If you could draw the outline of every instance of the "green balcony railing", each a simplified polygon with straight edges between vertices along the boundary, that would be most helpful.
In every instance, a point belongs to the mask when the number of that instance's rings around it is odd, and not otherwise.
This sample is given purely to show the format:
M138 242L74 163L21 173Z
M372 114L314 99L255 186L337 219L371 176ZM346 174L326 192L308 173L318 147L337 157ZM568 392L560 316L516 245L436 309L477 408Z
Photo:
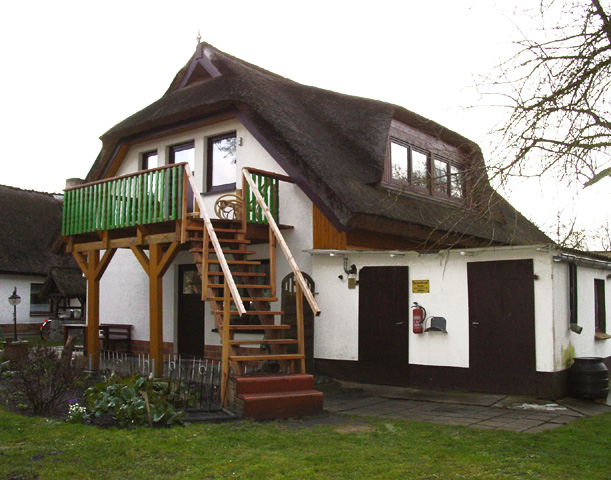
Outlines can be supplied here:
M182 218L184 164L176 164L74 187L66 190L64 197L62 231L64 236L176 220Z
M252 178L270 211L275 221L279 224L279 179L263 174L256 173L251 171ZM248 183L245 183L246 217L247 222L252 223L269 224Z

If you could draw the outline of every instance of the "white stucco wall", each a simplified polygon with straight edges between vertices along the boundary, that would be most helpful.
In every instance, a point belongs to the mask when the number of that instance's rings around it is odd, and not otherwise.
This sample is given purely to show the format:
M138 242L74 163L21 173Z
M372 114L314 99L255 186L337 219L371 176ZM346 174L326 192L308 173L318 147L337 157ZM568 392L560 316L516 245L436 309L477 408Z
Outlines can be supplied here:
M118 171L117 176L132 173L138 170L141 154L156 149L158 153L158 165L149 165L149 168L167 165L170 146L190 141L194 141L195 157L195 181L201 192L205 184L206 141L208 137L235 131L238 140L236 169L238 181L237 188L241 188L241 168L250 167L285 175L287 174L238 120L229 120L193 130L140 143L131 147ZM148 278L130 250L121 250L115 255L102 279L101 285L100 318L101 322L130 323L134 325L133 338L137 340L149 340ZM280 182L280 223L295 227L282 232L301 271L312 274L312 257L304 251L312 248L312 203L296 185ZM192 254L182 251L165 274L163 281L163 303L164 341L176 344L178 265L193 263ZM220 336L212 331L215 323L207 305L205 311L205 332L206 344L220 345ZM290 271L287 261L278 246L277 255L277 291L280 296L280 282ZM247 248L258 253L252 256L252 260L269 258L268 245L251 245ZM219 196L230 192L204 195L204 201L209 215L215 219L213 204ZM272 310L280 310L280 301L271 305ZM251 333L247 338L256 338Z
M0 324L13 324L13 319L14 307L9 304L8 299L13 293L14 288L17 287L17 294L21 297L21 301L16 310L17 316L17 323L42 323L45 319L50 317L48 313L30 315L30 287L32 283L42 284L45 280L46 276L33 276L0 274Z
M409 358L410 364L437 366L469 367L469 311L467 281L467 263L473 262L532 259L534 268L536 369L542 372L552 372L564 368L559 365L560 348L556 339L565 296L563 291L558 290L559 279L554 279L556 265L552 260L552 252L534 247L504 247L481 250L465 250L422 255L415 252L401 252L400 256L391 257L389 253L347 252L348 264L356 264L359 269L368 266L408 266L410 280L430 280L430 293L410 293L410 304L415 301L424 306L429 316L441 316L446 318L448 334L433 333L417 334L412 333L410 317ZM351 291L345 282L338 279L338 275L343 274L343 256L339 254L332 257L327 253L313 254L313 270L319 294L317 298L322 311L321 317L316 321L315 340L315 357L325 359L348 360L358 360L358 287ZM593 344L591 337L587 342L590 349Z
M554 324L556 341L555 358L555 367L559 370L567 367L567 362L573 357L611 357L611 339L603 340L595 339L595 310L594 279L602 279L605 283L605 299L607 318L607 333L611 332L611 282L606 276L611 274L611 270L590 267L578 264L577 271L578 325L584 328L580 334L570 331L569 306L569 284L568 265L564 263L553 263L554 279L554 289L555 297L559 300L555 303Z

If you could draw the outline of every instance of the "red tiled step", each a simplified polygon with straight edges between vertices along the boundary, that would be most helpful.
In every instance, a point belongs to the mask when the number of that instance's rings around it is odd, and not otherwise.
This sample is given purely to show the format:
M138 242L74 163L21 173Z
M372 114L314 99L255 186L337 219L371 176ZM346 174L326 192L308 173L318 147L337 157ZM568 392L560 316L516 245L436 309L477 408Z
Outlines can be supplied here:
M243 417L257 420L261 420L279 418L290 418L320 414L323 410L323 393L313 390L303 390L299 391L246 394L240 395L237 397L243 401Z
M305 390L313 390L313 376L308 374L286 374L284 375L265 375L237 376L233 377L236 384L236 392L238 395L247 394L294 391Z

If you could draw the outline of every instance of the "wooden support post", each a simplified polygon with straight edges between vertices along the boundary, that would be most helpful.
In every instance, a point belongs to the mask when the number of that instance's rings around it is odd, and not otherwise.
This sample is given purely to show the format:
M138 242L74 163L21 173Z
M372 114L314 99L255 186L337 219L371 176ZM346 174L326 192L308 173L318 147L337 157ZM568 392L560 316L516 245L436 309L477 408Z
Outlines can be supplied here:
M222 333L222 359L221 368L222 372L221 381L221 397L223 406L227 406L227 391L229 376L229 345L230 333L229 329L230 319L230 307L231 295L226 277L225 277L224 282L223 318Z
M95 250L89 251L86 256L80 252L73 252L74 257L85 276L87 280L87 336L86 340L88 352L90 359L90 369L95 371L99 370L99 307L100 281L110 261L117 249L106 250L101 260L100 258L100 250Z
M163 375L163 304L162 299L163 293L162 282L163 276L178 253L180 242L172 242L164 253L163 251L163 245L159 243L151 244L149 248L149 254L148 258L140 246L129 246L147 274L149 278L149 315L150 357L155 365L154 375L159 377Z
M270 284L271 288L270 297L276 297L276 249L277 241L272 228L270 224L269 231L269 248Z
M208 291L209 269L209 256L210 240L208 231L205 227L203 230L203 244L202 253L203 257L202 266L202 301L207 301L208 297Z
M151 361L154 361L155 368L154 373L157 378L163 375L163 323L162 296L163 292L162 285L162 277L157 274L162 257L162 248L160 244L154 244L150 246L149 255L149 303L150 325L150 355Z
M298 354L304 356L300 361L300 373L306 373L305 360L305 350L304 327L303 293L302 289L299 283L296 282L296 314L298 349Z

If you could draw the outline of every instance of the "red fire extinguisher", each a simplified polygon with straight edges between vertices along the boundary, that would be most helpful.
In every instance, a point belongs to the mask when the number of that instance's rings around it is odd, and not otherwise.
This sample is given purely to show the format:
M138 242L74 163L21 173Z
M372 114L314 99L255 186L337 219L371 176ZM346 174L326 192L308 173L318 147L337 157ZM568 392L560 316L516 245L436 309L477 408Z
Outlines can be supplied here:
M423 326L426 316L426 310L415 301L412 307L413 311L413 333L418 334L423 334Z

